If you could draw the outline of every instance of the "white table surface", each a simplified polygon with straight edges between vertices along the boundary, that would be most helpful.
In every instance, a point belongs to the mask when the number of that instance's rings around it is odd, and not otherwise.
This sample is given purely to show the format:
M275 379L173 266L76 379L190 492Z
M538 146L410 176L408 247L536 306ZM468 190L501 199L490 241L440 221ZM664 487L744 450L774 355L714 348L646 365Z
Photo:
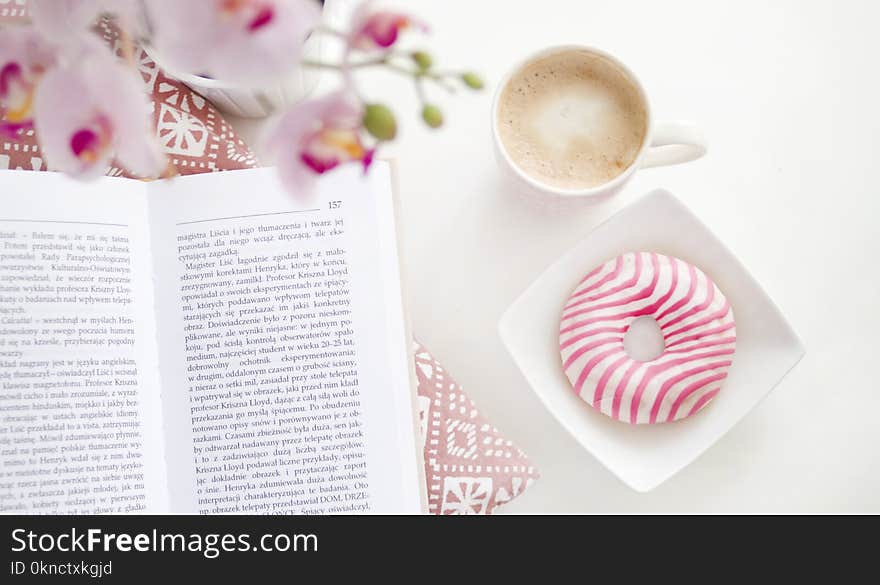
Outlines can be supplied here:
M543 477L503 511L510 513L573 512L880 512L880 389L877 332L880 327L880 182L880 79L878 75L880 4L869 0L692 0L589 2L582 0L410 0L397 3L430 22L433 34L419 45L430 47L442 66L470 66L485 74L488 90L480 94L434 95L446 114L447 127L435 133L423 127L410 83L384 71L358 77L366 95L395 104L402 126L398 143L383 153L398 159L409 289L415 333L463 385L484 413L535 461ZM505 309L545 267L610 214L656 186L667 188L687 204L737 255L783 311L807 347L807 356L762 404L693 464L651 493L636 494L608 472L555 422L533 393L502 346L495 327ZM489 110L495 83L516 59L545 45L584 43L615 53L639 75L648 90L657 119L689 119L702 125L710 142L709 156L689 165L642 171L617 198L562 216L539 214L512 195L501 181L490 143ZM242 120L234 123L246 137L255 137L262 123ZM332 76L320 82L330 88Z

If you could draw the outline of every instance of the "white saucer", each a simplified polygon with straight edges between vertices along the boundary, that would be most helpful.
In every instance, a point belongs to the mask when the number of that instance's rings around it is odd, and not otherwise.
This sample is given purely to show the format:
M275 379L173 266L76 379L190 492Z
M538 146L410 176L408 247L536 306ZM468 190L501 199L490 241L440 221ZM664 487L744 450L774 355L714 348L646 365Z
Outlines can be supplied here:
M502 341L540 399L564 427L605 466L633 489L647 493L693 461L755 407L804 356L804 346L773 302L728 249L674 196L660 189L649 194L606 221L551 266L507 310L498 324ZM654 251L680 258L701 268L720 287L732 304L737 324L737 348L733 364L721 392L703 411L685 420L667 424L634 426L607 418L576 397L561 367L558 345L558 328L562 306L578 280L588 271L609 259L628 251Z

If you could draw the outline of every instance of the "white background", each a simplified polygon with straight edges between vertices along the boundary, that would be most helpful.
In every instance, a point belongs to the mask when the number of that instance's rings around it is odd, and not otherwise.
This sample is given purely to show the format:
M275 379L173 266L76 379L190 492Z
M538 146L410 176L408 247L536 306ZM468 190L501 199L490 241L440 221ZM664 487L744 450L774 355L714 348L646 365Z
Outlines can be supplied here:
M431 94L444 109L448 126L436 133L421 125L411 83L383 71L359 76L365 94L394 104L402 126L398 143L384 153L398 159L409 289L415 333L463 385L484 413L535 461L543 477L503 511L517 513L568 512L880 512L880 358L876 332L880 329L880 191L877 177L880 155L879 3L868 1L654 0L602 2L583 0L398 0L398 4L431 23L432 35L416 45L432 48L440 67L467 66L485 74L488 89L483 93ZM666 187L690 207L744 263L785 314L805 344L808 355L757 409L689 467L650 494L637 494L616 479L561 428L539 402L503 348L495 328L503 311L545 267L610 214L655 187ZM657 119L689 119L702 125L711 146L707 157L689 165L642 171L615 199L560 216L540 214L520 201L504 185L493 158L488 122L494 85L515 60L545 46L567 43L588 44L607 50L628 64L646 85ZM246 137L256 137L260 123L236 123ZM328 74L321 86L332 87L335 78Z

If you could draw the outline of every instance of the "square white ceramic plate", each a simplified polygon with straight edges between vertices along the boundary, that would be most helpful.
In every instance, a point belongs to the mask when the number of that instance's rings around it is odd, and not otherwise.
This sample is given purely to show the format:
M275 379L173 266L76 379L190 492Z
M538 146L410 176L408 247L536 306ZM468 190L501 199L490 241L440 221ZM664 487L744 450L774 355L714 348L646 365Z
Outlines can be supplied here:
M612 472L638 492L650 491L697 458L762 400L804 355L803 345L772 301L729 250L679 201L666 191L654 191L608 219L543 273L502 316L499 326L501 338L535 392L558 421L589 451ZM674 423L632 426L606 417L575 396L561 366L558 345L558 326L562 305L579 279L591 269L622 253L632 251L652 251L681 258L701 268L721 288L733 306L737 327L737 346L733 364L721 392L712 403L695 416Z

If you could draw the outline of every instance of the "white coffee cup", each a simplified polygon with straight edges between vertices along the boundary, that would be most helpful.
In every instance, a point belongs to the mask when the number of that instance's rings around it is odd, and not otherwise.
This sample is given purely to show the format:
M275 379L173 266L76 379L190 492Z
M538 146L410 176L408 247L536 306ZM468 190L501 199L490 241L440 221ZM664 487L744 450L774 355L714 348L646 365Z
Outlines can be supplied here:
M696 126L687 122L655 122L643 85L630 69L613 56L595 48L578 45L564 45L549 48L530 55L516 64L498 85L492 105L492 122L493 140L498 161L504 173L524 192L547 200L564 201L582 201L610 195L620 190L638 169L677 164L698 159L706 153L707 147L702 134ZM513 77L528 65L545 57L569 51L586 52L603 58L619 68L637 90L641 98L647 121L647 128L641 145L633 162L614 178L598 186L570 189L549 185L522 170L510 156L501 137L499 126L499 111L501 96Z

